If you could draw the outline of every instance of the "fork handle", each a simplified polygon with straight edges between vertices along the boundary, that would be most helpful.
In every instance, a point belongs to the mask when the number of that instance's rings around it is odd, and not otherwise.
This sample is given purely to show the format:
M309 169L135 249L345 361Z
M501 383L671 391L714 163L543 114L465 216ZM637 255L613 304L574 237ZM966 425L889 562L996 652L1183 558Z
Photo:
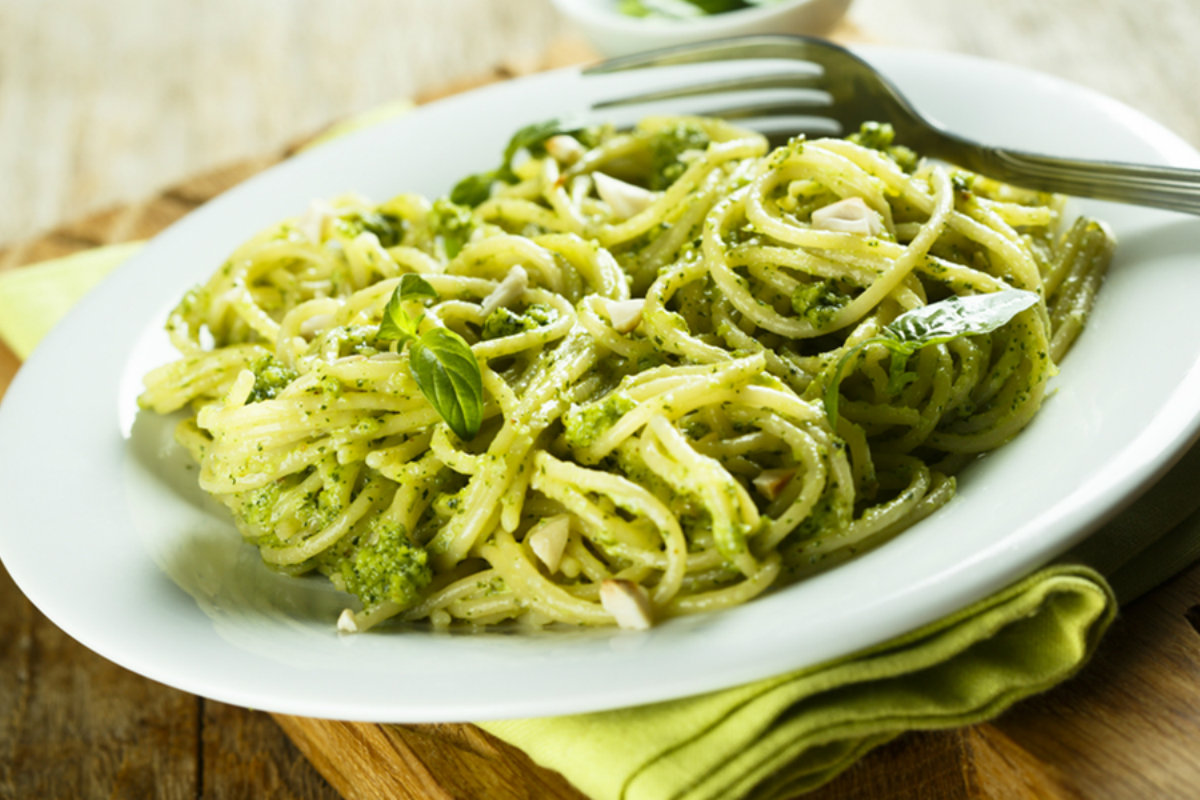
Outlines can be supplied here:
M1043 191L1154 207L1200 215L1200 170L1174 167L1141 165L1128 163L1071 159L1034 154L1005 148L968 146L947 135L945 157L969 169L1012 184Z

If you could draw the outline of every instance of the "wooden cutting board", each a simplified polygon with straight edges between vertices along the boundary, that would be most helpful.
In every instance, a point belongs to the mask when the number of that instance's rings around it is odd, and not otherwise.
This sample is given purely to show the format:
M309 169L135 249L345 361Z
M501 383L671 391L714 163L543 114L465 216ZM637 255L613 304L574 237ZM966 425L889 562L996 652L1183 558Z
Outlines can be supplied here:
M832 799L967 798L1200 798L1200 563L1124 610L1092 663L1077 678L1047 694L1026 701L991 723L948 732L909 734L877 750L809 798ZM279 726L337 791L348 800L372 798L542 798L579 800L584 797L558 774L534 765L525 754L470 724L387 725L326 721L274 714ZM289 154L285 153L240 163L190 179L141 203L97 214L0 253L0 271L98 246L149 237L213 197ZM578 43L566 42L539 63L511 64L470 82L430 93L424 100L542 68L580 61L588 54ZM6 388L19 364L14 355L0 343L0 393ZM220 707L227 722L256 712ZM49 736L72 737L71 715ZM12 726L0 725L0 739L22 735ZM72 668L81 672L95 668L83 659ZM71 696L66 702L96 703L92 698ZM170 753L178 756L179 742L172 742ZM206 701L197 699L201 719Z

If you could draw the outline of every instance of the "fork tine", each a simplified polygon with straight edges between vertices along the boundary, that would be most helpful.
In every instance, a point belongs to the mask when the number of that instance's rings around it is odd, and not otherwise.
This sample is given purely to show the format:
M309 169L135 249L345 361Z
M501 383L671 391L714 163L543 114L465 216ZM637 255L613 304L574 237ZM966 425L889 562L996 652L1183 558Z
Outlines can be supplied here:
M1049 192L1064 192L1108 200L1115 200L1200 214L1195 192L1200 185L1200 171L1051 157L986 146L953 133L922 115L886 77L868 63L847 50L823 40L777 33L697 43L611 59L584 70L583 75L598 75L647 68L744 60L779 59L818 65L825 79L820 85L831 100L821 115L796 114L797 103L775 100L709 112L713 116L749 120L771 139L808 129L809 123L834 124L842 135L868 120L887 122L895 129L896 140L930 156L941 158L1005 182ZM725 92L734 87L728 79L686 89L662 90L637 97L607 102L607 106ZM805 121L790 128L777 126L773 133L766 128L798 118Z
M846 49L819 38L780 34L755 35L690 43L662 49L612 58L584 69L583 74L605 74L638 69L733 60L774 58L809 62L824 65L841 58L860 60Z
M827 115L821 115L818 109L814 109L809 113L788 101L765 101L739 105L718 107L696 112L695 116L710 116L728 120L741 119L755 119L778 118L782 120L806 119L810 123L809 130L820 130L825 133L835 133L843 127L839 121ZM823 124L811 124L819 121Z
M773 147L784 144L797 136L822 137L846 135L847 129L842 122L828 115L818 113L808 113L789 102L763 102L701 109L692 112L697 116L718 118L743 123L763 134Z
M757 75L692 83L598 101L592 105L597 109L691 97L761 90L794 89L794 102L802 108L829 106L831 99L828 92L806 88L805 84L809 83L820 76L813 73L786 73Z
M843 133L856 128L861 121L858 104L850 103L856 93L852 76L875 72L870 66L846 49L819 38L780 34L762 34L694 43L613 58L583 70L584 75L602 75L649 68L698 66L725 61L785 61L789 63L772 65L773 72L738 76L687 81L681 77L678 83L632 95L592 102L594 110L671 100L728 94L760 92L774 96L745 99L744 105L711 110L690 109L685 113L735 119L763 121L769 118L818 119L819 125L797 125L795 132ZM779 94L782 90L789 90L786 99Z

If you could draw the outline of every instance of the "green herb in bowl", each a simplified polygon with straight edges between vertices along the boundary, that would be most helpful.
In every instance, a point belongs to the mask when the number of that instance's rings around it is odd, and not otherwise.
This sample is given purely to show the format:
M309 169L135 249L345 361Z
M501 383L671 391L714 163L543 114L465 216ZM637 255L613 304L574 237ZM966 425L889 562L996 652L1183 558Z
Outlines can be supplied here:
M620 12L629 16L677 19L684 19L715 14L774 4L780 0L619 0L618 7Z

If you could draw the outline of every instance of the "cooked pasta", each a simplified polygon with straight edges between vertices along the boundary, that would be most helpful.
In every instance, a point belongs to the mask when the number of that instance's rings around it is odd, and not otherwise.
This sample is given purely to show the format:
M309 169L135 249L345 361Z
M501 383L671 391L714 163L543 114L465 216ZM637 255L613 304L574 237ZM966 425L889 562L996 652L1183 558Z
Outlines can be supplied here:
M389 618L482 626L505 621L643 627L664 618L729 607L875 547L939 508L954 494L956 469L1019 433L1041 405L1048 381L1085 320L1113 247L1104 225L1084 218L1065 225L1062 198L1007 186L894 146L887 126L871 125L847 139L796 140L772 151L763 137L712 118L651 118L629 131L545 124L519 131L497 170L467 178L435 203L408 193L377 205L353 196L321 203L249 240L171 312L166 329L182 357L147 374L142 407L162 414L183 410L176 436L200 464L199 485L228 506L242 534L274 569L298 575L315 571L357 598L337 622L342 631L365 630ZM985 327L943 325L1013 296L1024 301Z

